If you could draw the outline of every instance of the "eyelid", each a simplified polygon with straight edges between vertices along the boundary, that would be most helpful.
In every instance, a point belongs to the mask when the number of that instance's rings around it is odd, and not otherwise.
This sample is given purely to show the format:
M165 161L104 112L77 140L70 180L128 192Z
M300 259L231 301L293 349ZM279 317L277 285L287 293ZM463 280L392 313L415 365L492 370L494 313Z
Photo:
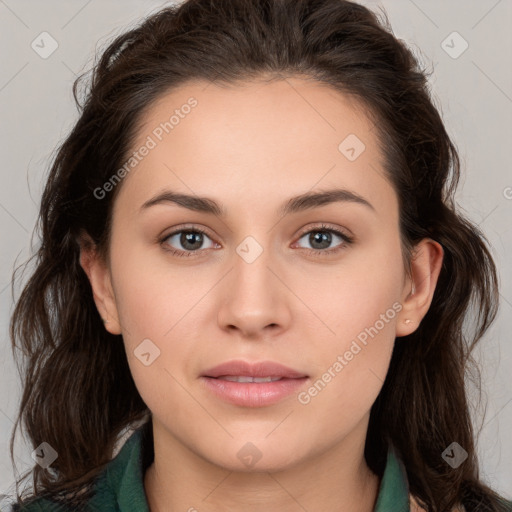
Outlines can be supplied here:
M323 222L318 223L312 226L310 225L300 231L298 236L300 239L303 235L316 230L321 231L325 230L326 231L333 231L338 232L348 239L353 240L353 235L345 228L327 223Z
M160 239L169 237L182 231L197 231L206 234L212 239L212 236L207 228L191 223L184 223L186 224L181 224L174 226L170 232L166 234L163 234L159 236Z

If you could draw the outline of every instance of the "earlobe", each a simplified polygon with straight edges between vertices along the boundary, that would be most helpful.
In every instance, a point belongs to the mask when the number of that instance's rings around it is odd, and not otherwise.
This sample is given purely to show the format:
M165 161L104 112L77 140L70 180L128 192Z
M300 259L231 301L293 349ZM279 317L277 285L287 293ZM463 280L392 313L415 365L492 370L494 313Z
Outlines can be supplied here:
M117 308L112 286L110 273L108 267L100 256L93 241L91 239L89 235L84 233L80 237L79 241L80 247L80 264L87 276L92 290L94 300L99 314L102 318L105 325L105 329L112 334L121 334L121 330L118 318Z
M444 252L441 244L431 239L422 239L415 247L411 262L411 274L406 281L403 291L402 304L402 309L397 319L396 334L397 337L409 335L417 329L421 321L426 314L431 304L441 269Z

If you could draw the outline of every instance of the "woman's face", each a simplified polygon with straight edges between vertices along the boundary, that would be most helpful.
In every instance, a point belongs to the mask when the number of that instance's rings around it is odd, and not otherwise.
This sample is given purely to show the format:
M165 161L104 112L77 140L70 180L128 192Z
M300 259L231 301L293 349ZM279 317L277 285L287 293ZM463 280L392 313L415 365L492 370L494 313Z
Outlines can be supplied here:
M162 436L208 461L233 470L286 468L327 451L364 444L370 409L380 391L387 372L396 335L404 335L402 304L412 289L404 271L399 233L399 214L396 194L384 175L374 127L353 99L318 83L297 78L266 83L253 83L223 88L208 83L190 83L164 96L146 112L132 151L137 153L126 167L114 207L110 259L106 276L114 298L102 301L110 332L122 333L133 378ZM306 377L277 384L236 383L205 376L212 367L235 360L279 363ZM166 191L189 196L188 207L164 199L144 208L147 202ZM300 196L344 190L328 200L292 200ZM237 401L214 391L223 386L247 396ZM206 198L221 211L200 211Z

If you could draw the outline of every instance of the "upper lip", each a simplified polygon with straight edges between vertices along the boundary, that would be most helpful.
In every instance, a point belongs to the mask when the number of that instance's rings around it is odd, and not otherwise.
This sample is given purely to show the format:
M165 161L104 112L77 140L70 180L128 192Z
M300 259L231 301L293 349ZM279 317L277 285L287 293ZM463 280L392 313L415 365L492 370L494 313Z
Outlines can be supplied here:
M234 376L267 377L298 378L308 377L303 373L297 371L278 363L270 361L255 362L251 363L243 360L231 360L223 363L205 371L202 375L207 377Z

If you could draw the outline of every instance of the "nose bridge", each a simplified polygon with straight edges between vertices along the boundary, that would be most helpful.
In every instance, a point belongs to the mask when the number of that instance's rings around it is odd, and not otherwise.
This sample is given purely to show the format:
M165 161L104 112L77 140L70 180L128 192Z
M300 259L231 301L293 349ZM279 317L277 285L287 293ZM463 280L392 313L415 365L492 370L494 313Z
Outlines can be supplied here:
M247 235L235 248L232 262L233 266L225 285L227 289L218 316L221 326L234 326L243 331L257 331L267 326L276 324L283 325L287 320L285 290L280 280L276 278L275 273L279 273L277 259L271 250L270 235L262 230L261 234Z
M236 255L234 258L234 273L233 277L237 282L233 285L237 287L241 284L242 288L248 287L255 295L259 293L260 289L269 292L272 285L268 282L271 274L268 267L272 265L271 261L272 259L271 251L267 240L261 243L257 241L255 237L251 235L245 238L236 248Z

